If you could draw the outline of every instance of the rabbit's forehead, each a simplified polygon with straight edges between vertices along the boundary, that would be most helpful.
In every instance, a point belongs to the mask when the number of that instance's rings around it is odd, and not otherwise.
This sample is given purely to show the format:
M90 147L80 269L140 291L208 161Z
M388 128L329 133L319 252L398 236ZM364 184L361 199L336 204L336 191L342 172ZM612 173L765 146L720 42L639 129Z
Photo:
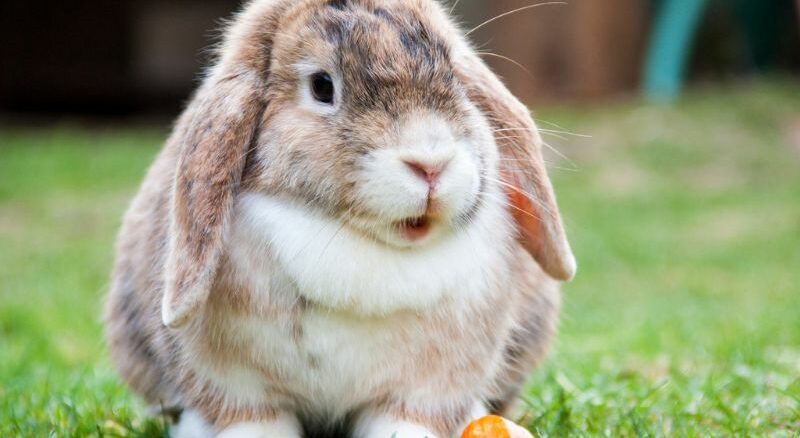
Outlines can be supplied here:
M458 95L453 93L455 79L450 58L450 49L446 38L440 35L414 11L398 6L392 9L379 7L368 9L364 7L322 10L310 19L307 29L313 37L300 39L306 46L305 52L318 59L321 67L331 66L341 77L346 89L347 99L362 101L406 100L426 100L442 102L450 101Z
M342 69L342 73L348 73L352 70L397 77L410 72L442 70L450 70L449 47L445 38L440 35L413 10L400 7L390 8L377 7L369 8L352 6L342 9L329 7L321 9L310 15L300 38L295 39L309 52L318 55L323 51L327 51L326 61Z

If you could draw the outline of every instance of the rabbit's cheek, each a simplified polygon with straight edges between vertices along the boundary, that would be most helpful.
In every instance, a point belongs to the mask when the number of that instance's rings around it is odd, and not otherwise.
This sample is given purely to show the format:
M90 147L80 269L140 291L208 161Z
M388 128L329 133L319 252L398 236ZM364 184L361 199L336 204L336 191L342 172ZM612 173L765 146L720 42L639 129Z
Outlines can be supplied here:
M481 184L480 177L481 172L475 159L464 151L460 151L449 164L447 170L442 174L440 182L436 189L431 195L431 203L445 213L444 217L460 215L474 203L479 193Z

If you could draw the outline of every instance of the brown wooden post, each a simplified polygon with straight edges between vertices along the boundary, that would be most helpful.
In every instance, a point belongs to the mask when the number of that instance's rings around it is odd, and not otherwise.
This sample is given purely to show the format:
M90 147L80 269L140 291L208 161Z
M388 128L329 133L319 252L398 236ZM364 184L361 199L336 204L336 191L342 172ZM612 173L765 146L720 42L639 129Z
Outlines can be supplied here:
M530 104L546 100L583 99L637 91L642 54L646 40L647 0L567 0L565 5L544 5L510 15L485 26L473 35L473 40L487 51L511 58L527 68L528 72L508 61L489 55L484 57L515 93ZM533 4L530 0L483 0L474 2L473 9L483 17L472 16L472 21L478 23L514 9Z

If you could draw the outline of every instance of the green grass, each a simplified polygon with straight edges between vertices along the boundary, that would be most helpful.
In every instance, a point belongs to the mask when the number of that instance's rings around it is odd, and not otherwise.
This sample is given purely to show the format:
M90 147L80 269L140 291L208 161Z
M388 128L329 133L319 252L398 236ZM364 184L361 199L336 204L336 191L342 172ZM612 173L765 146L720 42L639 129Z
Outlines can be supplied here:
M522 421L540 436L800 436L800 147L789 145L782 132L792 118L800 117L798 84L776 81L743 88L696 91L674 107L654 107L627 103L546 110L537 115L543 128L570 132L544 136L570 160L551 154L552 175L580 267L578 278L564 288L564 316L558 341L547 363L533 375L525 400L529 409ZM105 357L99 317L113 253L113 240L122 212L166 133L119 130L96 131L65 127L45 130L13 130L0 135L0 436L165 436L162 420L145 417L140 404L119 384Z

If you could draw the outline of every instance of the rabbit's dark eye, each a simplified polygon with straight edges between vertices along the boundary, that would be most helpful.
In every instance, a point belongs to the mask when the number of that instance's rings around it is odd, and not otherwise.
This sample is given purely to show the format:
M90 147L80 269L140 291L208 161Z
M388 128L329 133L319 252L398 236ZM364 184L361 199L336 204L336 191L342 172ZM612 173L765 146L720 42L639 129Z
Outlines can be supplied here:
M332 80L329 74L325 72L318 72L311 76L311 89L313 96L317 101L328 104L332 104L334 100L335 88Z

